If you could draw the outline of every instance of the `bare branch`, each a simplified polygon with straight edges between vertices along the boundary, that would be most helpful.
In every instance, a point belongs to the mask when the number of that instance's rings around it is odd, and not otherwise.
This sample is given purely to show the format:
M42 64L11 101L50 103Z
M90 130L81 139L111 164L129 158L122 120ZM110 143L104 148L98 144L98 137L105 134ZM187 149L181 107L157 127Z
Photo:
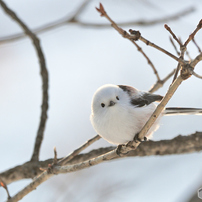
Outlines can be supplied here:
M139 134L139 138L142 139L143 139L148 131L154 123L164 109L166 105L173 95L181 83L182 83L183 79L180 75L175 81L169 88L168 91L160 103L157 107L153 114L152 114L150 118L144 126L140 133ZM139 143L133 143L131 144L136 147L139 145L135 145Z
M197 48L200 54L202 52L200 48L196 42L194 38L192 40L195 45Z
M190 64L190 65L193 69L197 64L199 62L202 60L202 53L200 53Z
M79 26L90 27L102 28L105 27L109 27L111 26L107 23L105 24L91 23L87 22L83 22L77 19L77 16L81 14L86 7L87 3L88 5L89 0L85 0L79 7L75 13L72 17L65 17L55 21L41 26L37 28L32 30L32 32L36 34L43 33L48 31L62 26L66 26L69 23L78 24ZM167 21L170 21L175 20L181 17L189 14L195 11L195 8L191 7L193 8L188 8L173 15L165 17L161 17L161 18L148 21L141 20L139 21L134 21L122 23L118 23L119 26L132 26L136 25L141 26L148 26L160 23ZM19 40L27 36L23 33L18 33L20 34L16 34L0 38L0 43L4 43L11 42L17 40Z
M177 57L169 52L153 43L141 36L140 32L138 31L136 31L131 29L129 30L132 35L134 35L135 38L132 39L136 40L140 40L145 43L145 44L150 46L164 53L180 63L181 64L183 64L181 65L185 64L184 60L181 60L183 59Z
M175 69L167 75L163 80L158 81L153 85L149 91L151 93L155 92L156 91L163 86L166 81L170 78L172 77L175 72Z
M148 156L155 155L171 155L188 153L197 152L202 150L202 132L197 132L193 134L186 136L178 136L173 139L169 140L151 141L151 140L139 145L137 149L131 151L124 156L121 157L125 157ZM34 162L30 161L1 173L0 174L3 180L8 184L19 180L26 179L32 179L43 172L38 168L43 167L47 167L47 165L52 163L54 159L48 159L44 161ZM104 154L113 150L117 148L113 146L108 147L96 149L91 151L87 153L77 155L66 164L68 165L77 164Z
M141 150L140 142L135 142L131 141L124 145L120 145L116 148L110 147L110 151L95 157L75 163L71 163L82 155L78 155L81 151L92 143L100 138L98 135L97 135L82 146L58 162L57 161L57 156L55 150L54 163L49 168L43 172L37 177L27 186L13 197L7 201L10 202L18 201L33 190L43 182L50 178L55 174L73 172L107 161L128 156L130 154L133 152L137 152L137 156L141 154ZM150 42L142 37L139 31L130 30L132 36L119 27L117 25L107 14L104 9L101 3L100 7L96 9L100 12L102 16L106 17L111 23L114 28L125 38L129 39L139 50L141 53L141 48L137 45L135 41L139 39L148 45L152 46L168 55L174 59L179 62L182 67L181 71L181 75L172 83L167 92L165 96L139 134L139 138L143 139L150 128L164 109L166 105L182 82L184 80L190 77L196 64L202 59L202 54L199 54L189 65L183 58L184 54L184 50L181 45L181 53L180 58L178 58L167 51ZM147 152L149 151L150 156L154 151L153 155L162 155L167 153L171 154L174 149L175 153L186 152L186 151L191 152L198 150L202 150L201 143L202 139L202 135L201 133L191 137L193 138L179 136L173 140L169 140L159 141L157 145L154 141L145 142L143 146L142 145L143 150L145 149L147 144L151 147L155 147L156 149L147 148ZM30 163L34 163L38 164L37 159L31 159ZM60 166L65 163L68 163L68 165ZM159 77L157 77L159 83L161 81ZM169 76L164 79L165 81L170 77ZM148 63L151 60L147 59ZM189 145L191 141L193 144ZM155 75L158 75L157 71ZM27 34L27 30L25 29L25 30ZM3 173L0 175L3 176ZM2 1L0 0L0 4Z
M57 154L56 147L54 147L54 154L53 165L56 165L58 161L57 160Z
M176 46L172 38L170 37L169 36L170 41L174 48L178 56L180 56L180 52L178 51Z
M104 8L100 2L100 8L95 7L97 8L96 9L100 14L101 12L101 16L103 16L108 19L111 23L112 27L119 32L122 36L123 37L128 39L136 46L137 50L141 52L142 54L146 59L148 63L152 68L154 72L154 73L156 76L158 81L160 81L160 78L156 69L153 64L149 58L144 52L142 49L126 31L121 28L109 17L104 9Z
M194 39L195 34L202 28L202 19L201 19L196 28L192 33L193 34L190 34L187 40L186 40L184 44L181 44L183 43L179 40L177 38L175 35L167 25L165 27L171 34L175 40L177 40L180 46L180 55L179 59L184 59L184 54L187 49L187 46L190 41ZM176 70L173 80L173 82L174 82L178 75L180 69L183 64L179 62L177 67ZM188 57L190 58L188 51L187 53Z
M166 24L164 26L167 31L169 31L173 38L173 40L174 38L181 47L182 45L182 43L180 41L172 31L170 27Z
M139 146L136 150L132 150L126 154L119 156L115 154L115 159L125 157L145 156L158 155L182 154L188 153L197 152L202 150L202 132L197 132L193 134L188 136L178 136L171 140L151 141L145 142ZM77 171L86 167L89 167L108 160L107 157L116 151L116 147L109 147L105 148L101 148L96 150L92 150L91 152L85 154L81 154L76 156L70 161L69 161L67 166L58 166L53 168L53 171L57 173L64 173L68 172ZM31 183L24 189L11 199L7 202L13 202L19 200L26 195L40 184L46 180L53 176L53 173L49 173L46 171L40 175ZM20 169L22 171L24 166L29 164L29 168L30 170L26 173L30 173L33 171L33 167L35 162L28 162L22 165ZM54 160L50 159L45 161L38 162L38 167L46 165ZM1 176L5 177L4 176L7 171L5 173L1 173ZM23 178L27 178L26 174ZM19 170L19 175L21 173Z
M45 58L41 48L39 39L37 38L35 34L33 34L30 30L18 17L12 10L7 7L5 3L1 0L0 0L0 4L4 10L13 20L17 22L24 31L26 35L28 35L32 41L34 46L37 53L40 64L41 75L42 79L42 83L43 95L41 109L41 114L39 126L38 128L36 140L34 150L32 157L33 162L34 161L37 161L39 158L39 154L45 128L47 118L48 102L48 72L46 66Z
M100 139L101 137L98 135L95 136L87 141L87 142L82 145L78 148L62 159L58 162L58 165L64 165L77 155L86 148L92 144L96 141Z
M196 29L192 32L193 33L189 35L189 37L184 44L184 46L187 46L190 41L193 40L193 39L196 34L202 27L202 19L201 19L198 24Z
M200 75L193 71L192 70L192 74L196 77L200 79L202 79L202 75L201 77Z
M77 22L76 18L82 13L90 1L91 0L84 0L83 2L77 9L73 16L69 19L67 20L66 18L66 23L69 22Z

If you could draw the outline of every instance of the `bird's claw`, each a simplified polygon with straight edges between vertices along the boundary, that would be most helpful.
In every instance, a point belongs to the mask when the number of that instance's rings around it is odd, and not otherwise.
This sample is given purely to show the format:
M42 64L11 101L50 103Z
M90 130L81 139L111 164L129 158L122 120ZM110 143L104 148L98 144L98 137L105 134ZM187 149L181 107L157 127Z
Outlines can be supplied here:
M117 155L119 155L120 157L121 151L123 144L121 144L117 146L116 151Z
M139 133L137 133L134 138L133 141L135 141L137 143L141 143L147 141L147 137L144 137L142 141L139 137Z

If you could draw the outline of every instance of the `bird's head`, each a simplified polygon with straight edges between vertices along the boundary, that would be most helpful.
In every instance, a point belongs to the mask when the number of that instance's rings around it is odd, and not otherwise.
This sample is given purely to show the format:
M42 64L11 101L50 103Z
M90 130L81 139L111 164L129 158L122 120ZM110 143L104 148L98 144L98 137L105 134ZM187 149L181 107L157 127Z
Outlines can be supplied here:
M120 87L117 85L110 84L106 84L97 89L97 90L94 95L92 101L92 115L102 115L115 112L119 109L130 103L130 98L129 94Z

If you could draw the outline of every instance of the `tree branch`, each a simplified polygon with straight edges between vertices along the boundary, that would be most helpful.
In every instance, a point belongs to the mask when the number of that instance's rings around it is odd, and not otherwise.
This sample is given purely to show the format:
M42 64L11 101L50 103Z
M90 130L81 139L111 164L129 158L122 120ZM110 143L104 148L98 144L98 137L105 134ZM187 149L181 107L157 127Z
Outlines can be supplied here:
M151 88L149 91L151 93L155 92L156 91L163 86L163 85L168 79L172 77L175 72L175 68L174 70L171 70L173 71L169 73L165 78L161 80L156 82Z
M58 165L64 165L77 155L86 148L92 144L96 141L100 139L101 137L98 135L95 136L87 141L82 145L74 151L72 152L68 155L62 159L58 162Z
M25 34L31 39L37 53L40 65L40 70L42 81L42 92L43 99L42 97L41 114L40 121L37 133L36 140L34 148L34 151L31 160L33 161L37 161L39 158L39 154L41 145L43 138L46 122L47 118L48 102L48 72L46 66L45 58L40 45L40 42L36 35L32 33L28 27L24 24L12 10L7 7L5 3L1 0L0 0L0 4L5 12L15 21L17 22L24 31Z
M115 155L117 156L114 159L126 157L147 156L159 155L161 156L174 154L185 154L194 152L198 152L202 150L202 132L197 132L193 134L188 136L178 136L170 140L150 141L145 142L139 146L136 150L132 150L126 154L122 156ZM37 174L43 173L38 169L41 167L47 167L47 165L53 162L53 159L49 159L45 161L31 162L31 161L4 172L0 174L2 178L7 184L12 182L18 180L26 178L34 178ZM59 173L70 172L74 169L78 170L83 168L77 166L85 162L89 162L84 165L92 166L92 159L97 158L101 155L102 156L98 158L102 158L108 152L115 151L116 148L111 146L112 147L101 148L91 151L87 153L75 156L72 160L68 162L67 166L57 166L57 169L54 168L54 172L56 171ZM37 183L41 183L54 175L45 171L43 174L37 177ZM9 201L16 201L15 199L21 200L18 198L13 198ZM35 183L36 179L34 179L32 185Z
M110 147L108 152L92 158L92 156L85 160L78 162L72 162L81 155L76 155L86 147L82 146L66 157L61 161L58 162L56 159L56 151L55 156L52 166L49 166L47 170L43 172L37 177L32 182L13 197L7 201L11 202L17 201L21 199L26 195L33 190L43 182L50 178L55 174L73 172L107 161L128 156L133 152L137 152L137 156L141 154L141 147L148 150L144 151L144 155L149 151L149 155L160 155L171 154L175 149L175 153L190 152L197 151L202 149L202 134L196 134L192 135L192 138L179 136L171 140L164 140L156 142L151 141L145 142L142 147L139 142L131 141L124 145L120 145L116 148ZM202 59L202 54L200 54L189 64L182 58L178 58L170 53L145 39L141 35L139 31L130 30L132 36L119 27L117 25L106 13L101 3L99 8L96 9L111 22L113 27L125 38L127 38L141 51L139 46L134 41L140 39L148 45L150 45L154 47L168 55L180 63L182 67L181 71L181 75L177 77L173 84L169 87L168 91L165 96L152 115L139 134L139 138L143 139L148 131L161 113L164 108L183 80L184 80L190 77L196 64ZM39 164L32 158L28 164L33 163ZM93 138L92 142L100 138L99 136L95 136L95 139ZM68 165L62 166L60 164L64 163L68 162ZM88 146L90 141L83 145ZM150 145L151 148L147 148L146 144ZM1 174L2 179L5 172ZM25 29L26 33L30 30ZM20 175L17 175L18 180ZM193 140L194 144L191 144ZM21 176L23 175L21 172Z
M202 28L202 19L201 19L198 24L196 28L192 33L193 34L190 34L188 38L183 45L182 43L176 36L172 31L170 27L166 24L164 25L165 29L167 29L173 37L178 43L180 46L180 54L179 59L183 60L184 58L184 54L187 49L187 46L190 41L194 39L194 37L198 31ZM176 70L173 80L173 82L174 82L178 75L178 73L181 67L182 64L183 66L183 64L179 62L177 67ZM187 51L187 55L189 56L189 54ZM174 43L173 44L174 46Z
M96 8L98 12L100 12L102 17L104 16L111 24L112 27L116 30L117 30L118 33L122 35L122 37L123 37L131 41L136 47L139 52L141 52L141 53L146 59L148 63L152 68L157 78L157 81L161 81L158 73L156 69L153 64L149 58L138 44L134 41L133 37L131 37L131 35L117 25L118 24L114 22L109 16L104 9L104 8L100 2L100 8Z
M196 42L194 38L192 40L195 45L197 48L200 54L202 52L199 46Z
M81 14L85 8L89 1L90 0L85 0L79 7L75 13L72 17L65 17L50 23L41 26L32 30L33 33L37 34L46 32L50 30L55 29L62 26L66 26L68 23L72 24L76 24L80 26L89 27L103 28L104 27L110 27L109 23L103 24L93 23L87 22L83 22L78 19L77 20L77 16ZM195 8L191 7L177 13L173 15L165 17L161 17L161 18L148 21L144 20L137 21L133 21L121 23L118 23L119 26L132 26L136 25L141 26L149 26L164 22L169 21L175 20L181 17L189 14L195 11ZM23 33L18 33L20 34L16 34L0 38L0 43L5 43L14 41L22 39L27 36Z

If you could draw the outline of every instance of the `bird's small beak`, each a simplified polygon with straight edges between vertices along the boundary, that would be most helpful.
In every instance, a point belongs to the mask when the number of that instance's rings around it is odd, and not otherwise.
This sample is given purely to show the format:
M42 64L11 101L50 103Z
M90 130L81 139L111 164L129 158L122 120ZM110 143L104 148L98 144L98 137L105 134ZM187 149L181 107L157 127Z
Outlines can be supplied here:
M110 101L109 106L114 106L116 103L114 101Z

